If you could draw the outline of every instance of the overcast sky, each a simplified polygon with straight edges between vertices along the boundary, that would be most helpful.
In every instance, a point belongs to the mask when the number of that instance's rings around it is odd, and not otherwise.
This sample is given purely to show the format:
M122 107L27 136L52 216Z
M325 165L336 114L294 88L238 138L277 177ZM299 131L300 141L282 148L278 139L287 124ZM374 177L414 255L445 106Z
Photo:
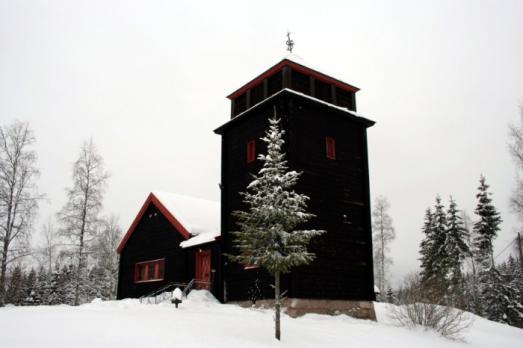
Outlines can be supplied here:
M514 237L520 223L510 211L508 202L516 173L507 149L508 124L518 122L519 105L523 102L523 1L307 1L38 1L0 1L0 124L5 125L16 119L29 122L36 135L41 177L38 184L48 199L41 206L38 225L61 208L65 200L65 187L71 184L71 167L84 140L93 137L111 174L104 204L105 212L118 214L122 227L126 231L150 191L161 190L219 200L220 138L211 131L228 120L230 105L225 96L285 57L285 33L290 30L296 45L294 52L305 60L330 72L335 76L362 89L357 94L358 111L378 123L369 130L371 194L388 196L397 237L392 246L394 279L416 269L424 211L439 193L446 202L452 193L461 208L473 213L479 176L484 173L504 222L496 243L497 253Z

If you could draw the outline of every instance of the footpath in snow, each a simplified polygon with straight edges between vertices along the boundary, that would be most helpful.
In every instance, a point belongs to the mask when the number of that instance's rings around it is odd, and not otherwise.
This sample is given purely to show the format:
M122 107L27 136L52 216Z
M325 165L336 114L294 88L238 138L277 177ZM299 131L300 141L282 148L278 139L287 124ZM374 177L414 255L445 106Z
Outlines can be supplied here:
M138 300L97 301L77 307L65 306L10 307L0 308L0 348L18 347L89 348L105 347L118 348L147 347L299 347L385 347L389 348L402 347L468 347L517 348L523 346L523 330L476 317L471 327L464 332L465 342L450 341L433 332L421 329L411 329L395 326L388 316L388 305L376 303L378 322L355 319L344 315L332 316L311 314L295 319L284 315L282 319L282 340L278 343L273 337L273 314L271 310L246 309L233 305L221 305L207 291L193 291L178 309L167 303L155 305L140 304Z

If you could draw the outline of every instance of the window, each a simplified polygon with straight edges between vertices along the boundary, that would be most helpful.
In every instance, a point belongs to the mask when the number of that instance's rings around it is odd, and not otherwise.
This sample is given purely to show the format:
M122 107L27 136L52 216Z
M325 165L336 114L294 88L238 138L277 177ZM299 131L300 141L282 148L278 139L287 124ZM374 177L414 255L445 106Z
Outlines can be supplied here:
M330 159L336 159L336 152L335 143L335 139L331 137L326 137L326 157Z
M135 268L135 272L134 279L135 283L138 282L145 282L160 281L164 279L164 267L165 259L159 259L155 260L147 261L136 263Z
M254 161L256 157L256 153L255 144L256 146L255 140L252 140L247 143L247 163L250 163Z

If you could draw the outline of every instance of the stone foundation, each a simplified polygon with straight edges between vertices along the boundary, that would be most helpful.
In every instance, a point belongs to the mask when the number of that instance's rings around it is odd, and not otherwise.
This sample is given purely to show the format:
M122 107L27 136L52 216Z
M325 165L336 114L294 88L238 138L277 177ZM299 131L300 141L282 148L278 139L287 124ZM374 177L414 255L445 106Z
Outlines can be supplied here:
M345 314L360 319L365 319L376 320L375 310L374 312L373 302L369 301L330 300L312 299L306 299L288 298L283 301L282 306L282 310L290 316L294 318L310 313L333 315ZM258 300L254 305L249 301L228 302L228 303L237 304L243 307L270 308L274 307L274 300Z

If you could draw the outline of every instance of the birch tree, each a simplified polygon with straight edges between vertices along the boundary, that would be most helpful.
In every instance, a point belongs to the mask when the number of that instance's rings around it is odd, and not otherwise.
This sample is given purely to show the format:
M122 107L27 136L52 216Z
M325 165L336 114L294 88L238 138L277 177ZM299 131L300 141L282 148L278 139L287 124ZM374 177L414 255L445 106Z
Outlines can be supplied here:
M35 182L39 175L39 171L36 166L37 157L34 148L35 138L28 124L16 121L10 125L0 127L0 306L4 305L6 286L6 274L8 265L17 260L30 254L29 243L32 222L38 208L38 203L42 196L38 194Z
M373 231L374 266L374 272L377 285L380 290L380 294L385 294L388 284L388 268L392 263L392 259L389 254L390 250L389 244L395 239L395 231L392 223L392 219L388 212L390 204L387 198L383 196L376 197L374 208L372 215Z
M60 234L70 241L70 251L76 266L73 271L74 285L74 305L79 305L81 297L81 292L85 290L87 274L89 248L96 236L100 223L99 215L102 208L102 203L108 177L104 167L103 160L91 139L83 144L78 158L73 166L73 184L71 188L67 188L67 202L58 214L61 225Z
M522 179L523 171L523 103L520 108L520 121L519 125L509 125L509 137L510 141L509 146L509 151L513 159L517 169L516 183L511 197L510 202L514 212L518 213L520 219L523 219L523 177Z
M233 232L235 246L238 251L238 255L228 255L233 260L244 264L261 267L267 270L275 278L275 337L279 340L281 335L280 324L281 295L280 282L281 274L287 273L294 267L310 263L314 258L314 254L307 251L307 246L312 238L326 232L319 230L303 230L298 227L314 216L306 211L308 196L296 193L293 189L298 180L300 174L295 171L289 171L282 148L284 144L283 136L284 132L279 129L279 120L275 117L270 120L270 126L265 137L261 139L267 144L268 150L267 155L261 155L257 158L263 163L263 167L248 186L246 192L242 193L244 202L248 207L246 211L238 211L234 213L238 220L239 231Z
M42 236L43 240L40 248L39 249L39 260L41 264L46 268L48 273L50 273L53 271L53 267L58 257L59 249L58 234L56 229L50 217L42 227Z

